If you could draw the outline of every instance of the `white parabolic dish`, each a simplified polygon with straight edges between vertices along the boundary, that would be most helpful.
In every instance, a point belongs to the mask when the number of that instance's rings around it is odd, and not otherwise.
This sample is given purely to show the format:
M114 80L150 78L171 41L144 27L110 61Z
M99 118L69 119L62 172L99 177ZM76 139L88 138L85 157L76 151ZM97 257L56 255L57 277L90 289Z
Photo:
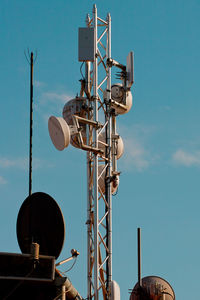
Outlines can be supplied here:
M48 128L50 137L53 143L57 150L61 151L65 149L64 148L68 147L68 146L70 142L70 130L68 125L64 119L60 117L51 116L48 121Z
M105 194L105 175L106 171L104 170L105 166L106 165L99 165L98 168L98 174L99 178L98 182L99 186L99 192L103 192L101 193ZM114 194L115 194L119 185L119 176L117 176L115 182L112 181L111 184L111 193Z
M120 300L120 288L117 282L113 280L111 283L111 300Z
M116 155L118 160L123 154L124 152L124 144L122 139L120 135L118 139L116 139ZM104 152L104 156L105 154L105 150L106 136L105 132L104 132L99 135L99 139L98 148Z

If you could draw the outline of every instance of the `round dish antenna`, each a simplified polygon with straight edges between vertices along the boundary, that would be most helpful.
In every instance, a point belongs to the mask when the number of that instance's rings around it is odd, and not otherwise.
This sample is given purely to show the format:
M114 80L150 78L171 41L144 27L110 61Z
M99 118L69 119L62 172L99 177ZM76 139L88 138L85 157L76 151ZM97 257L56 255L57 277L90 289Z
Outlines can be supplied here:
M124 145L123 140L121 136L118 136L118 138L116 138L116 157L117 159L121 158L122 154L123 156L124 150ZM99 135L99 139L98 148L103 151L103 155L105 155L106 147L105 148L106 142L106 136L105 132L104 132Z
M70 142L70 130L68 125L64 119L60 117L51 116L48 121L48 128L50 137L56 149L61 151L65 149L64 148L68 147L68 146Z
M37 192L27 197L23 203L19 211L17 219L17 235L18 243L22 253L30 253L31 245L33 242L39 244L40 248L40 254L43 255L53 256L57 259L62 249L64 243L65 231L65 225L63 216L60 208L56 202L52 197L45 193L41 192Z
M87 118L87 113L86 106L87 108L86 102L86 98L82 97L77 97L69 101L64 105L63 110L63 117L65 121L66 121L68 125L74 125L73 119L73 115L83 118ZM86 124L79 121L79 125L81 128L81 132L84 144L85 142L86 144ZM71 145L77 148L80 148L80 145L78 139L76 135L71 136L71 137L70 141Z
M114 102L112 102L112 106L115 110L117 114L124 114L129 112L132 106L132 94L130 90L125 91L121 83L117 83L111 86L111 97ZM125 104L124 102L125 100ZM120 105L121 104L123 105Z
M86 108L87 107L86 102L86 98L82 97L77 97L73 99L68 101L64 106L63 109L63 117L65 120L69 125L73 125L73 120L72 116L75 115L79 116L80 117L86 118L87 117L87 113Z
M148 276L143 278L142 279L142 284L140 287L138 283L137 283L132 291L130 298L130 300L141 300L150 299L155 300L160 299L171 300L175 300L175 294L172 287L171 286L167 281L160 277L156 276Z
M113 280L111 283L111 300L120 300L120 288L117 282Z
M98 168L98 174L99 178L98 180L99 188L99 192L103 192L101 193L105 194L105 179L106 173L105 166L103 165L99 165ZM117 174L113 179L111 183L111 193L114 194L115 194L118 188L119 184L119 177Z
M125 89L121 83L117 83L111 86L111 107L115 110L116 114L120 115L125 114L129 112L132 106L132 94L130 90L129 89L125 90ZM104 99L107 99L107 90L105 90L104 93Z

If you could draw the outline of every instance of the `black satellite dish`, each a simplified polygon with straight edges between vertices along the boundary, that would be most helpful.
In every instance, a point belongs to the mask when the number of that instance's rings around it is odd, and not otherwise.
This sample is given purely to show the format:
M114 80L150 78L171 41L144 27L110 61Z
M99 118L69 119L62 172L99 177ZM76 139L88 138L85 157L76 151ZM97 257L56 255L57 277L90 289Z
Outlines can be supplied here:
M43 255L53 256L57 259L62 249L64 243L65 233L65 225L63 216L60 208L57 203L52 197L45 193L41 192L37 192L32 194L26 198L21 207L18 214L17 223L17 235L18 243L22 253L30 253L31 246L32 242L40 244L40 254Z

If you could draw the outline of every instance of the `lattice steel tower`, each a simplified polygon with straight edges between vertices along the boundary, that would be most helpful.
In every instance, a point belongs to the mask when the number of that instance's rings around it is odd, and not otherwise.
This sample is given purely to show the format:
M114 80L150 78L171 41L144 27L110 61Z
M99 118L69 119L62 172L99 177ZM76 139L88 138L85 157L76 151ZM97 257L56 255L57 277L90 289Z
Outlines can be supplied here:
M67 102L63 109L63 118L53 117L49 117L49 132L53 143L58 150L62 150L67 147L70 143L74 146L83 150L87 151L87 254L87 299L102 299L106 300L119 299L119 287L112 279L112 196L116 191L118 187L120 173L117 169L117 160L123 153L123 142L116 130L116 117L129 111L132 105L132 96L130 90L133 80L133 52L128 54L126 67L111 58L111 17L109 13L104 21L100 16L98 18L96 5L94 5L92 18L87 15L85 28L79 28L79 59L82 63L81 70L85 64L85 74L81 81L81 85L80 96ZM114 66L119 68L118 78L122 82L112 85L111 82L111 68Z

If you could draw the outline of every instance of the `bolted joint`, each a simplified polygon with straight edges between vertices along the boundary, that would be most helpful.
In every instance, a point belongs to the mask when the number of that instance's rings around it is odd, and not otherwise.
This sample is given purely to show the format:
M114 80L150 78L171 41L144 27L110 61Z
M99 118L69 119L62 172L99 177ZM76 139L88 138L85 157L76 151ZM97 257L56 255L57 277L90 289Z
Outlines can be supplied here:
M106 63L109 68L111 68L113 65L113 60L110 58L108 58Z

